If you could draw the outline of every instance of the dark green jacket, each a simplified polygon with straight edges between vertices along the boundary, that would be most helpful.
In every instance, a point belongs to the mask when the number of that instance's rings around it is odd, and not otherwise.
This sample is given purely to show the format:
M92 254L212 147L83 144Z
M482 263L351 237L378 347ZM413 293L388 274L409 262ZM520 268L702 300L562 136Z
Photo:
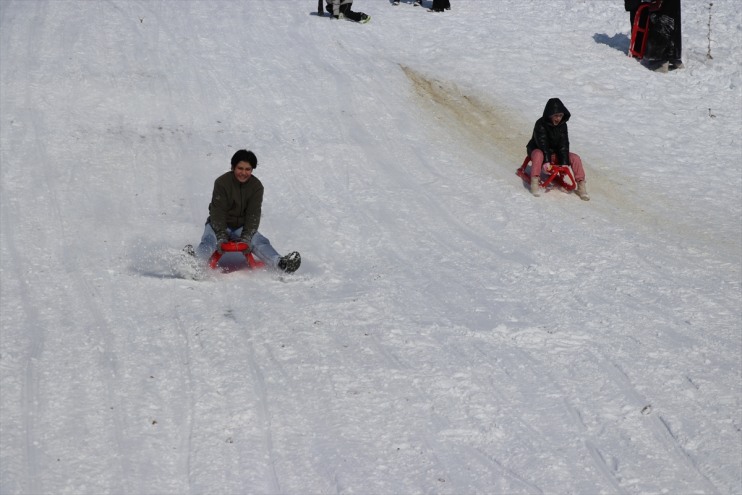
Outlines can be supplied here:
M242 237L249 239L259 228L264 188L258 177L252 176L244 183L240 183L235 177L234 173L230 171L217 178L214 183L212 198L209 208L210 215L208 221L219 239L228 237L226 228L235 229L243 227Z

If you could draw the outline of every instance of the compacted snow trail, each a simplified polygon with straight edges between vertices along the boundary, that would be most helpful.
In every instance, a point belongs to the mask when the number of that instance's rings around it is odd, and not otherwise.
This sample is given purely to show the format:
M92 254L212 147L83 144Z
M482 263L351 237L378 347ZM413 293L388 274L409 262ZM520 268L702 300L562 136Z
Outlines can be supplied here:
M195 2L0 1L0 219L1 223L0 494L99 493L707 493L742 493L740 400L742 176L725 163L740 161L740 17L731 4L684 5L686 70L657 75L625 57L628 18L621 6L561 0L536 1L503 8L495 2L460 0L445 14L379 1L362 3L374 21L363 26L310 15L311 6L271 0ZM241 147L254 150L260 161L255 173L266 187L261 230L281 252L302 251L302 268L292 276L263 271L212 272L191 281L177 262L182 246L200 239L215 177L228 170L230 156ZM570 140L587 165L591 202L555 190L534 199L516 175L535 119L554 95L571 109ZM558 36L530 36L556 25L567 26ZM714 59L706 57L709 25L713 31Z

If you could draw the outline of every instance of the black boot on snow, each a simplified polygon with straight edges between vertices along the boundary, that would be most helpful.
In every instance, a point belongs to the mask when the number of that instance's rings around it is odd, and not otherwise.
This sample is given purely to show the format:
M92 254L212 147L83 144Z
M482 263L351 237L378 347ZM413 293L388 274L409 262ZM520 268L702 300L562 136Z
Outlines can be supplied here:
M283 257L279 260L278 267L283 271L287 273L292 273L296 271L299 267L301 263L301 257L299 253L295 251Z

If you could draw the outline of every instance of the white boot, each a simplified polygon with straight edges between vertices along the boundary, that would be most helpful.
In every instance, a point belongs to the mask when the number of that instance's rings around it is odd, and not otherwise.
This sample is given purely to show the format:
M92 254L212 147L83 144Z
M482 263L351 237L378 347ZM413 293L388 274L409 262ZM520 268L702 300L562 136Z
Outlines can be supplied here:
M534 197L539 197L541 192L540 182L538 177L532 177L531 180L530 187L530 191Z
M586 186L585 181L581 181L577 183L577 185L576 194L584 201L588 201L591 199L590 198L586 190Z

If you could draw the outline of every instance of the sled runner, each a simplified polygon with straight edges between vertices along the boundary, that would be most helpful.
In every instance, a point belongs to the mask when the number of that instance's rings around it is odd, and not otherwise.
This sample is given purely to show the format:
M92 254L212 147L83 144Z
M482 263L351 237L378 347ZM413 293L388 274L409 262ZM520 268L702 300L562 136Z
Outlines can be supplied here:
M629 56L642 60L643 59L646 49L648 37L649 23L650 18L648 10L650 4L644 3L636 11L632 28L629 49Z
M568 191L573 191L576 187L576 182L572 173L571 167L564 165L552 165L549 163L544 163L542 169L542 174L539 181L541 187L547 189L556 186ZM530 156L526 156L521 166L517 169L516 174L528 185L530 185L531 177L526 173L526 169L531 161ZM552 162L556 162L556 157L552 155ZM543 179L546 173L548 177Z
M265 266L263 262L256 260L251 252L247 243L231 241L222 244L222 254L218 251L214 251L209 260L208 264L211 269L216 269L220 260L225 252L236 252L243 253L247 262L249 269L261 268Z

